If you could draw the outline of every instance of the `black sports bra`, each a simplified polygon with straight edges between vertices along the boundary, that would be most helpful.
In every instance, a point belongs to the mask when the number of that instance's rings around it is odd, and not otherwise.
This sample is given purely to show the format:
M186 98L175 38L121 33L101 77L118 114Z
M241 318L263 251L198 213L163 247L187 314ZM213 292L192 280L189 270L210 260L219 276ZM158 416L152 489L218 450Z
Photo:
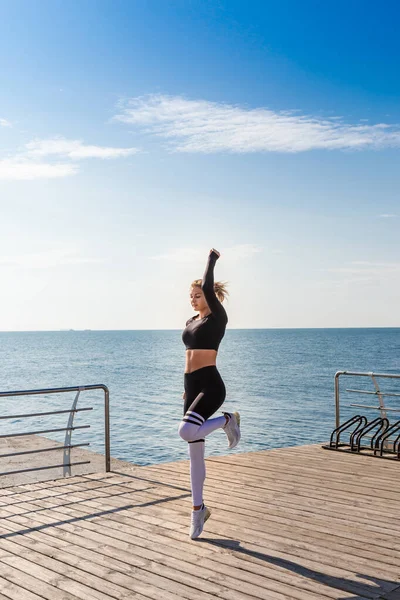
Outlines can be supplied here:
M182 335L182 339L187 349L209 349L218 350L219 345L225 333L226 325L228 321L226 312L216 295L214 289L214 268L218 255L213 251L209 257L205 272L203 278L201 287L208 305L212 313L201 319L196 316L188 320Z

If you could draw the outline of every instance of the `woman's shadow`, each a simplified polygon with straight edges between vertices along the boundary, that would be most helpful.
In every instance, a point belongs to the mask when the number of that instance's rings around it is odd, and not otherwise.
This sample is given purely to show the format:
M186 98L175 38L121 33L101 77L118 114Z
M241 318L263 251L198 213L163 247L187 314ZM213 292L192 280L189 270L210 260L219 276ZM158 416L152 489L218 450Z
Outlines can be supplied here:
M400 581L391 581L358 573L355 575L371 583L366 583L346 578L331 576L321 572L303 566L293 561L273 556L257 551L244 548L240 545L240 541L228 539L220 539L203 537L196 540L198 542L206 543L233 551L240 554L261 560L268 563L291 571L297 574L324 585L352 594L351 596L342 596L337 600L355 600L367 597L377 600L400 600Z

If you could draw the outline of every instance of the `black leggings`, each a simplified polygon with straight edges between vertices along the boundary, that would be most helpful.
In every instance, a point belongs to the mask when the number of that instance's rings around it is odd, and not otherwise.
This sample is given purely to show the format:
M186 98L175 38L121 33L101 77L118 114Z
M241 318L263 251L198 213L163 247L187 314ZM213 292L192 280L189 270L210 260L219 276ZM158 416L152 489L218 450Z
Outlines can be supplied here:
M184 415L178 430L182 439L188 442L190 461L191 484L192 490L193 506L200 506L203 502L203 489L206 473L204 456L205 450L205 437L214 431L224 427L226 423L225 416L209 419L222 405L226 395L224 383L215 366L208 366L190 373L186 373L184 383L186 397L184 404Z
M218 371L216 366L208 366L189 373L185 373L184 378L185 399L184 406L184 416L189 411L201 416L205 420L209 419L222 405L225 399L226 391L224 383Z

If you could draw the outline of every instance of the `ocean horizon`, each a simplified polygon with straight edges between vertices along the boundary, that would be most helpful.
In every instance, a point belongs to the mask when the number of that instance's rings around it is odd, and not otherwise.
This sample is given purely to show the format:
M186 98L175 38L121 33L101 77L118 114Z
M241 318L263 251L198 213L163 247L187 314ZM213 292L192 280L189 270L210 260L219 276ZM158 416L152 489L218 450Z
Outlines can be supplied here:
M187 458L187 446L176 434L182 411L184 348L180 338L181 330L72 330L0 332L0 391L106 384L110 391L111 429L111 453L113 457L143 465ZM228 329L220 348L217 365L226 384L227 396L223 410L240 410L242 418L242 441L234 453L286 446L326 442L334 426L334 374L339 370L385 373L400 373L400 327L369 328L306 328ZM90 424L90 429L73 432L73 440L77 443L89 441L93 451L104 452L104 437L103 398L100 392L83 392L79 400L79 407L94 406L93 412L78 413L75 424ZM75 394L64 394L3 398L1 415L69 409ZM49 426L50 417L1 420L1 434L39 429ZM228 454L225 435L221 430L207 438L206 455ZM55 415L50 422L54 428L66 426L66 415ZM63 442L63 434L55 433L53 439Z

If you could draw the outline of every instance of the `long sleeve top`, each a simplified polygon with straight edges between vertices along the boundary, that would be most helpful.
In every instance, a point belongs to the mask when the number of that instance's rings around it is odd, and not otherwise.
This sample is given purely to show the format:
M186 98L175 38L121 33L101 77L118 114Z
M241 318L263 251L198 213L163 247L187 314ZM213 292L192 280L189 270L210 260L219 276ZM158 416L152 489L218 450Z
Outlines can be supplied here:
M187 349L209 349L218 350L219 345L225 333L226 326L228 321L227 315L225 310L215 293L214 286L214 269L218 256L214 251L209 256L205 271L203 277L201 286L207 303L211 313L205 317L201 318L197 315L188 320L182 335L182 339Z

